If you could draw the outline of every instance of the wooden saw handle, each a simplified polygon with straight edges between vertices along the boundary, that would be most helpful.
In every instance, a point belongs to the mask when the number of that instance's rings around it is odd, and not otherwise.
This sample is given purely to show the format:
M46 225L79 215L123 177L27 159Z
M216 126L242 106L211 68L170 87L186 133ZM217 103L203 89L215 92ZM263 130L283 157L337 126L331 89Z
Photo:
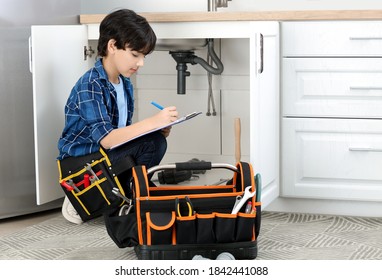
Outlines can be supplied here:
M235 118L234 122L235 138L235 157L236 163L240 162L241 156L241 123L240 118Z

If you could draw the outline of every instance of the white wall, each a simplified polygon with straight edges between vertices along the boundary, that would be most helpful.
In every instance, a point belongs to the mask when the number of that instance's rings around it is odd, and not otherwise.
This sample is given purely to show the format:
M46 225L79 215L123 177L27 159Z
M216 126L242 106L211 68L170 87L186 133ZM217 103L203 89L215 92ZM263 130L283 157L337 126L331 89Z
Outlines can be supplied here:
M233 0L228 3L228 8L220 8L221 11L247 11L270 10L309 10L352 9L382 9L382 0ZM141 1L133 0L81 0L82 13L108 13L113 10L120 8L127 8L132 9L138 12L163 12L186 11L207 11L207 6L208 0L139 0Z

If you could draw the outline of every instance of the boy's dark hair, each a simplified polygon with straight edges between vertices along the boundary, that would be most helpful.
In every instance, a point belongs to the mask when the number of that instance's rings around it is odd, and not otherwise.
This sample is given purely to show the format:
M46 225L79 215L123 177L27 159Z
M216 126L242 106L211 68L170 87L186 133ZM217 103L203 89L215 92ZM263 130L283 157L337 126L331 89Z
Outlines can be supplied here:
M146 55L152 52L156 43L156 35L145 18L135 13L134 11L126 9L121 9L107 15L101 22L99 32L100 32L97 49L98 51L98 55L102 57L107 55L107 45L110 39L115 39L115 46L119 49L126 49L126 47L144 54Z

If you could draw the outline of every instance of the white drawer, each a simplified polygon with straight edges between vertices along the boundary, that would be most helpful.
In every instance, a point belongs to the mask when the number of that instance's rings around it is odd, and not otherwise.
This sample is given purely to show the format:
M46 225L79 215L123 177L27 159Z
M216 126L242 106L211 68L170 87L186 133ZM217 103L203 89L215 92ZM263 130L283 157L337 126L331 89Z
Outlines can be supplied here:
M313 22L285 22L281 24L282 36L282 56L345 56L382 56L382 21L321 21Z
M382 118L382 58L284 58L282 64L282 116L330 117L363 118Z
M382 201L382 120L316 119L283 118L282 144L282 196L327 199L361 200L368 201Z

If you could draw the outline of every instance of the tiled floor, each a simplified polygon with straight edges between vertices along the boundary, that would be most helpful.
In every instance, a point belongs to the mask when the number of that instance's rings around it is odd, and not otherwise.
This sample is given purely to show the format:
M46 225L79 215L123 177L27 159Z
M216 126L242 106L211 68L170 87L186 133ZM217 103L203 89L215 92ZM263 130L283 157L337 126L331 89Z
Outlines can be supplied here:
M382 260L382 218L351 217L343 216L334 216L314 214L263 212L259 237L257 241L258 250L257 260ZM24 259L33 260L119 260L138 259L133 247L119 248L110 237L105 227L105 223L102 217L89 221L80 225L76 225L69 222L61 215L60 211L20 220L19 225L28 227L8 235L0 236L0 260L20 260ZM9 225L16 225L16 221L3 224L7 229ZM44 221L40 219L48 219Z
M0 237L6 235L7 235L24 228L44 221L56 216L61 215L61 209L55 209L53 210L45 211L37 213L10 218L0 220Z

